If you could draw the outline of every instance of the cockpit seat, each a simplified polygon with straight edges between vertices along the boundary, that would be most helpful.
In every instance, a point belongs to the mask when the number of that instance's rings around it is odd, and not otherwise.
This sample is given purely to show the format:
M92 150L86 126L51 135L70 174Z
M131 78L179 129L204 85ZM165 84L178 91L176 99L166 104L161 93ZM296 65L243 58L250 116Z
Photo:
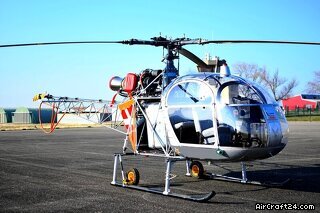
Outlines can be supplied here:
M206 144L210 144L211 145L215 143L215 139L214 136L215 138L214 132L214 128L212 127L210 128L208 128L202 131L202 133L201 133L204 139L204 143Z
M192 132L195 132L194 122L192 121L184 121L174 124L174 126L175 130L178 131L179 136L179 140L181 141L186 139L191 140L192 136L191 138L189 137ZM185 136L182 135L185 134Z
M218 128L219 142L220 146L232 146L232 130L230 126L225 124L220 124Z
M193 127L194 126L194 122L192 121L183 121L185 122L180 122L175 124L174 127L175 129L179 129L184 128Z

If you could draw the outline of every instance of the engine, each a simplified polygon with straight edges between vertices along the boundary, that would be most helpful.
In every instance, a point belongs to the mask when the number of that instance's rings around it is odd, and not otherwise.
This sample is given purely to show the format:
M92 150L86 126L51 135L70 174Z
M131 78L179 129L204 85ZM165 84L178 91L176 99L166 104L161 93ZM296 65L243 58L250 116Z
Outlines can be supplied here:
M132 95L147 96L160 96L162 91L162 70L161 70L145 69L147 70L143 70L140 74L130 73L129 73L123 78L116 76L112 77L109 82L109 88L114 91L116 91L121 95L127 97L129 93L130 94Z

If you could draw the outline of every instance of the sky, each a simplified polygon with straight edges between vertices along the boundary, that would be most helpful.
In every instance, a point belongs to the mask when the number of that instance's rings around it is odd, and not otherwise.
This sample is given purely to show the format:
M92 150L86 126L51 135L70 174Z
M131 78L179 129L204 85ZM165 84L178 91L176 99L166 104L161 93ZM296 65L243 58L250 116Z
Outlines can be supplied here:
M229 0L223 1L213 0L201 1L173 0L154 1L88 0L57 0L53 1L33 0L0 0L0 44L67 41L108 40L125 40L134 38L147 40L160 34L169 38L186 37L190 38L218 39L282 40L320 42L320 0ZM123 77L129 72L138 73L146 68L163 69L165 65L161 62L163 53L161 47L141 46L131 46L119 44L101 44L99 45L67 45L0 48L0 107L37 107L39 103L33 103L32 99L35 94L46 92L52 95L85 98L110 100L114 92L107 87L110 78L115 75ZM185 47L203 59L208 52L212 56L218 56L226 60L231 68L237 63L243 62L256 64L272 72L279 70L280 75L289 79L296 78L300 84L293 93L298 94L304 91L308 81L313 79L313 72L320 69L320 46L263 44L225 44L211 45L198 45ZM180 66L180 76L196 70L195 64L181 57Z

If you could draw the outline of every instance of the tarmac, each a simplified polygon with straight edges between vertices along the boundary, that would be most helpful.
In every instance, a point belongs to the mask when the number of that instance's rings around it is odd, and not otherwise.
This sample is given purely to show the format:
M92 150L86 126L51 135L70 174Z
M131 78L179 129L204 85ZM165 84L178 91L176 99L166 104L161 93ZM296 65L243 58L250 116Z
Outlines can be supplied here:
M281 187L271 187L251 185L213 180L197 179L185 176L186 170L184 162L176 162L173 167L171 191L186 194L205 193L213 190L217 195L205 203L200 203L114 186L110 184L112 180L114 160L114 153L121 152L124 136L106 128L82 128L58 129L52 134L45 134L40 130L6 131L0 131L0 212L156 212L256 212L255 208L273 210L290 208L295 211L299 207L315 208L314 212L320 212L320 122L290 122L290 140L285 149L279 154L271 158L247 163L247 175L250 180L266 182L281 182L290 178L289 183ZM165 175L165 159L153 157L125 156L123 160L125 170L135 166L140 172L140 184L144 186L163 187ZM232 163L208 164L204 162L206 171L237 177L241 177L241 168L240 163Z

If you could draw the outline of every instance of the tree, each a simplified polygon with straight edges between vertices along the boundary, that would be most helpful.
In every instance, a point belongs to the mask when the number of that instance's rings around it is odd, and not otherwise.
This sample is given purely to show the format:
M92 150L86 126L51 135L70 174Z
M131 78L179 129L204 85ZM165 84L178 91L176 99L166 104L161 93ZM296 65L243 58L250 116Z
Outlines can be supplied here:
M255 64L248 64L243 62L235 65L234 64L234 69L237 71L240 76L251 80L263 86L269 90L272 94L276 101L278 101L288 97L292 94L293 89L298 85L297 79L293 79L289 81L285 78L279 76L279 70L277 70L272 74L269 73L265 67L262 68Z
M314 71L313 74L314 75L313 80L308 82L306 91L309 93L311 93L316 94L316 93L320 94L320 70L318 71Z
M237 71L241 77L247 78L258 83L261 83L260 72L261 72L261 68L257 67L259 66L255 64L239 63L234 66Z

